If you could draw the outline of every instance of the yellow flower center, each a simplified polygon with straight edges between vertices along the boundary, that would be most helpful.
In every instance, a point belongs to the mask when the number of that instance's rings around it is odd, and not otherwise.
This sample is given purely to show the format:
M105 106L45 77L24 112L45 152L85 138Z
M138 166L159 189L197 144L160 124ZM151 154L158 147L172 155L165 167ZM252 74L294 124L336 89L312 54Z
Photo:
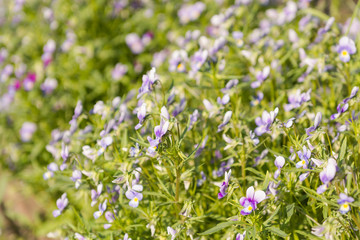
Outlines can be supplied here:
M349 206L346 202L344 205L343 203L343 208L347 209Z
M177 67L178 70L181 70L183 66L182 63L179 63Z
M133 200L136 202L138 202L138 198L136 196Z
M340 53L344 56L348 55L348 52L345 50L344 50Z
M252 206L248 206L248 211L251 211L253 209Z
M304 165L306 164L305 160L302 160L301 164Z

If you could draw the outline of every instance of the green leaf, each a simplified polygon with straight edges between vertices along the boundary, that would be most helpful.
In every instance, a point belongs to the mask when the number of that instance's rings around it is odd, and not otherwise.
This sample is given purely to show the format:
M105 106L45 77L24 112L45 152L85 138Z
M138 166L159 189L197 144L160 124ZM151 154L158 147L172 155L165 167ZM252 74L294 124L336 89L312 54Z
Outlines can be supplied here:
M281 205L279 205L269 218L263 223L265 226L269 224L267 223L271 223L269 222L276 216L279 211L281 207Z
M239 222L235 221L228 221L230 222L225 222L217 224L216 226L212 228L207 230L205 232L198 234L201 235L209 235L219 231L223 229L233 225Z
M269 228L265 228L268 230L279 236L284 238L288 236L288 234L278 228L274 227L267 227Z
M345 159L344 158L346 153L347 147L347 138L345 137L341 146L339 160Z
M290 220L294 212L295 203L293 203L291 204L286 206L286 210L287 218L285 223L288 223Z

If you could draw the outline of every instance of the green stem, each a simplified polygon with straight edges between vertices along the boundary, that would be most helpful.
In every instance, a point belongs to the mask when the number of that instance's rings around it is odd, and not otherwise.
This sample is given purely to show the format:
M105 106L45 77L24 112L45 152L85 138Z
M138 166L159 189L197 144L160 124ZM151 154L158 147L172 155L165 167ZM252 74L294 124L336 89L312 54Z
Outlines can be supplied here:
M177 165L176 170L176 187L175 198L175 202L177 210L177 216L179 217L180 212L179 199L180 187L180 183L181 171L179 167Z
M350 30L350 28L356 15L357 15L357 12L360 6L360 1L358 1L354 11L352 15L350 23L348 27L345 35L349 35L348 34Z

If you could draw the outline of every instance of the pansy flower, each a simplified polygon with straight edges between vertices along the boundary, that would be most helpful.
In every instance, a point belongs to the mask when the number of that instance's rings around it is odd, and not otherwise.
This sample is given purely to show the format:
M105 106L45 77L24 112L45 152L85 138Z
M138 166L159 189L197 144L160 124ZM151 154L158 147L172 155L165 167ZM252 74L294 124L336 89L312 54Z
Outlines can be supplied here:
M246 192L246 197L242 197L240 200L240 204L244 207L241 211L241 214L244 215L248 215L257 208L257 204L258 204L266 198L266 195L264 191L260 190L255 191L253 186L252 186L248 188Z
M349 62L350 60L350 55L351 55L355 54L357 50L355 44L353 40L346 36L343 36L340 40L338 45L336 46L336 50L339 55L340 60L344 62Z
M341 198L337 200L337 201L340 206L340 207L339 211L343 214L345 214L351 210L351 208L349 204L350 203L351 203L355 200L351 197L348 197L346 194L342 193L340 193L339 197Z

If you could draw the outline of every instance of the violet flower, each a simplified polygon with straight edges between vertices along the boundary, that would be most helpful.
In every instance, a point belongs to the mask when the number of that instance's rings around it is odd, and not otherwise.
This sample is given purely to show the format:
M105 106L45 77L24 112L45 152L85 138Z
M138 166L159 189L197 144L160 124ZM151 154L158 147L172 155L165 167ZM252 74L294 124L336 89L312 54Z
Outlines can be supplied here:
M135 54L139 54L143 52L145 47L140 37L135 33L131 33L126 36L125 41L128 46L133 53Z
M176 230L169 226L168 225L167 230L168 235L172 236L171 237L171 240L174 240L176 236L177 232Z
M51 94L58 85L58 83L56 79L52 78L46 78L44 82L41 86L42 87L40 87L43 92L47 95Z
M303 93L302 94L300 90L297 90L295 94L290 94L288 97L289 104L285 104L284 106L284 110L288 112L292 110L293 109L298 108L304 103L310 101L310 96L311 90L310 88L307 92Z
M139 203L143 198L143 197L142 193L140 193L132 189L128 190L127 191L125 194L128 199L132 201L129 202L129 206L133 207L134 208L138 207Z
M251 83L251 87L253 88L257 88L261 86L261 85L268 77L270 73L270 68L271 67L267 66L261 71L258 71L256 74L256 81Z
M255 132L257 136L260 136L265 133L270 131L270 128L276 117L278 113L278 108L275 108L275 110L270 112L265 111L262 113L262 117L257 117L255 120L256 125L259 126L255 129L254 133Z
M311 155L311 151L305 146L303 146L302 152L300 149L297 153L300 160L300 161L296 163L296 168L301 168L306 169L309 162L308 160L310 159Z
M91 200L92 200L91 204L92 208L97 202L97 200L101 194L102 193L103 185L102 183L101 183L97 185L97 189L96 190L94 189L91 190Z
M56 202L56 206L57 204L58 209L53 211L53 215L54 217L58 217L63 211L68 204L67 194L65 193L63 194L62 194L61 198L59 198Z
M218 132L222 131L225 126L229 123L232 115L232 111L227 111L224 116L223 122L222 122L218 127L217 133Z
M102 203L99 203L99 211L94 212L94 214L93 215L95 219L97 219L106 211L107 207L107 199L104 199L106 200Z
M244 240L246 235L246 231L245 231L241 234L242 233L238 233L236 236L236 239L234 240Z
M340 60L344 62L349 62L350 60L350 55L355 54L357 50L354 41L346 36L343 36L340 40L338 45L336 46L336 50L339 55Z
M220 190L218 194L218 199L221 199L227 195L227 192L226 191L229 185L229 181L231 176L231 169L227 172L225 172L225 179L220 187Z
M313 136L312 135L311 133L315 131L319 126L321 122L322 118L322 116L321 112L318 112L315 117L314 124L315 125L311 127L306 129L306 132L309 137Z
M222 98L220 97L217 98L217 103L222 105L226 105L228 102L229 104L230 98L229 94L225 94Z
M317 189L317 193L320 194L326 191L326 190L329 186L329 184L335 176L336 172L337 164L335 159L329 157L327 165L324 169L320 174L320 180L322 181L323 185L319 186Z
M138 99L145 94L151 92L152 90L152 86L158 79L158 75L156 74L156 70L154 67L145 75L143 75L142 80L142 85L139 90L139 93L137 97Z
M47 180L54 176L54 172L58 171L59 169L58 170L58 165L54 162L50 163L47 167L48 171L43 174L43 179L46 180Z
M71 180L74 182L75 182L75 188L78 189L80 187L82 175L81 171L77 170L74 170L72 174Z
M274 174L274 178L277 179L281 172L281 168L283 167L285 163L285 159L284 157L275 155L276 158L274 164L275 162L275 167L276 165L277 169Z
M110 211L106 211L104 215L105 215L105 217L108 222L108 223L103 225L104 229L107 229L111 227L113 222L114 222L115 218L113 213Z
M117 63L112 71L112 78L117 81L118 80L119 80L127 73L128 69L128 67L127 66L120 63Z
M252 186L248 188L246 192L246 197L242 197L240 200L240 204L244 207L241 211L241 214L244 215L249 215L252 211L256 210L258 204L266 198L266 195L264 191L260 190L255 191L253 186Z
M22 140L24 142L29 142L32 138L33 135L37 128L36 124L31 122L24 122L20 130L21 141Z
M139 109L138 108L137 116L139 120L139 123L135 126L135 130L137 130L141 128L146 116L146 103L143 103Z
M339 197L341 198L337 200L337 201L340 206L340 210L339 208L340 213L345 214L351 210L350 204L348 204L354 202L354 199L351 197L350 197L343 193L340 193Z

